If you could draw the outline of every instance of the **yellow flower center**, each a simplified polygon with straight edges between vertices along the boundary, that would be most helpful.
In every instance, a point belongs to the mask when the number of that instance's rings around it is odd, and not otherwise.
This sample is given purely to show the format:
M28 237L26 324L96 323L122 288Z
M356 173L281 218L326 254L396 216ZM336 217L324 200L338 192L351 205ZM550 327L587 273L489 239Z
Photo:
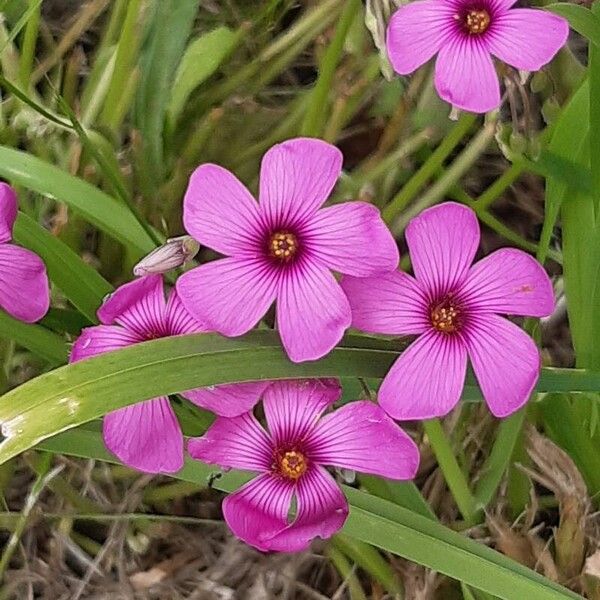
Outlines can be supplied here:
M468 33L474 35L483 34L489 27L491 20L490 14L485 10L474 10L472 9L467 12L464 18L464 24Z
M285 477L294 480L298 480L306 471L308 466L308 462L305 456L300 452L295 450L291 450L283 453L278 456L278 465L277 463L278 471Z
M430 315L431 325L438 331L444 333L454 333L459 329L461 312L457 306L451 301L445 298L445 300L436 304L431 308Z
M269 252L272 257L285 262L291 260L297 252L298 248L298 242L296 236L292 233L283 231L274 233L269 240Z

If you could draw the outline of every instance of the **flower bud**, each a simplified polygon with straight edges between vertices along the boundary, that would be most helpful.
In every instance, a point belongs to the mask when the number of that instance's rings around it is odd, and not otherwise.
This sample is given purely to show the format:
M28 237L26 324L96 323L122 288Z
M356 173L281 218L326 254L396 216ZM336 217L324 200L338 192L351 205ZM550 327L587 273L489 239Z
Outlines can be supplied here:
M197 241L189 236L180 236L166 241L166 243L154 250L134 266L133 273L136 276L140 276L164 273L181 266L193 259L199 249L199 245Z

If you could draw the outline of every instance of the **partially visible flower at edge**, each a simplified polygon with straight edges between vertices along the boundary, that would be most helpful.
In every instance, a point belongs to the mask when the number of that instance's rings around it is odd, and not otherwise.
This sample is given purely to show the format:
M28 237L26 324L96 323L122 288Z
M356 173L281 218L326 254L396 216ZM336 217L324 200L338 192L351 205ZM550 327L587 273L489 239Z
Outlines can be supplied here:
M392 417L403 420L427 419L447 414L458 403L464 384L468 355L486 401L495 417L505 417L522 407L528 399L539 376L541 360L539 351L532 339L519 327L498 314L538 317L550 315L555 307L551 281L540 264L525 252L510 248L497 250L471 266L479 245L480 231L476 214L469 208L449 201L424 211L410 222L405 232L415 277L399 271L376 278L344 278L341 283L349 298L353 309L353 327L372 333L419 336L401 355L387 374L379 390L378 401Z
M176 291L172 290L167 302L163 282L161 275L151 275L133 281L118 288L104 303L98 311L99 325L84 329L72 348L70 361L74 362L110 351L153 339L209 331L187 312L179 300ZM103 422L103 436L106 447L124 463L143 472L154 473L174 473L183 467L183 436L178 421L167 397L160 397L131 405L107 414ZM182 393L184 397L201 407L219 414L235 416L250 410L258 401L269 382L258 382L221 385L193 390Z
M199 248L199 243L190 236L181 236L168 239L165 243L148 254L135 265L133 269L133 274L138 277L153 274L161 274L182 266L193 259L198 252Z
M227 257L204 264L182 275L177 282L177 290L184 305L195 317L223 335L238 336L248 332L263 316L277 299L277 326L286 352L293 362L318 359L328 353L341 338L351 321L350 307L346 297L331 271L360 276L374 275L396 269L399 258L396 244L375 206L362 202L352 202L321 208L341 174L342 156L338 149L322 140L299 137L274 146L263 157L260 176L259 204L232 173L214 164L200 165L192 175L184 200L184 222L186 230L201 243L223 254Z
M12 233L18 210L18 201L14 191L8 184L0 182L0 307L14 318L27 323L33 323L43 318L49 309L50 301L49 283L45 266L41 258L31 251L12 243Z
M492 55L521 71L536 71L549 62L566 42L569 34L569 22L561 16L538 9L512 8L516 0L416 0L399 8L390 20L387 37L388 55L395 71L403 75L410 74L437 54L435 69L435 86L440 96L455 107L477 113L485 113L500 106L500 90Z
M326 416L322 414L340 397L341 389L335 380L275 381L265 391L263 402L268 434L251 412L235 418L218 418L202 437L189 440L188 451L193 458L209 463L258 473L257 477L223 500L223 516L234 534L247 543L263 551L297 552L306 549L314 537L329 538L343 526L348 514L348 505L343 493L324 465L350 469L399 480L412 479L418 470L419 453L415 443L377 405L369 401L352 402ZM289 519L290 507L295 496L295 518Z

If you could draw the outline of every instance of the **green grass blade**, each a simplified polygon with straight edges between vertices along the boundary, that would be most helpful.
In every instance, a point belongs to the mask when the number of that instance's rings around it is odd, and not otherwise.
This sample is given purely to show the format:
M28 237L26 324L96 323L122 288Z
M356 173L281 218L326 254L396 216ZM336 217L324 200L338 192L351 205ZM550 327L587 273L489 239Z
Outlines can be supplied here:
M87 264L65 244L25 214L19 213L14 230L14 238L16 242L38 254L45 262L50 280L58 287L72 304L91 322L96 322L96 312L104 296L112 291L112 287L97 271Z

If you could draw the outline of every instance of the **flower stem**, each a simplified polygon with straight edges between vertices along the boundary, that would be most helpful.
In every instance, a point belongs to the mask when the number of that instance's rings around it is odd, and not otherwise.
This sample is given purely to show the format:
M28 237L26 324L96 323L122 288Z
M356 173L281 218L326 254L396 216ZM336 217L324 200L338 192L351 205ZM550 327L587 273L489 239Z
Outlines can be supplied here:
M470 489L466 479L455 457L450 443L439 420L435 419L422 422L429 440L430 445L436 457L448 486L465 521L468 526L476 523L479 510L477 502Z

